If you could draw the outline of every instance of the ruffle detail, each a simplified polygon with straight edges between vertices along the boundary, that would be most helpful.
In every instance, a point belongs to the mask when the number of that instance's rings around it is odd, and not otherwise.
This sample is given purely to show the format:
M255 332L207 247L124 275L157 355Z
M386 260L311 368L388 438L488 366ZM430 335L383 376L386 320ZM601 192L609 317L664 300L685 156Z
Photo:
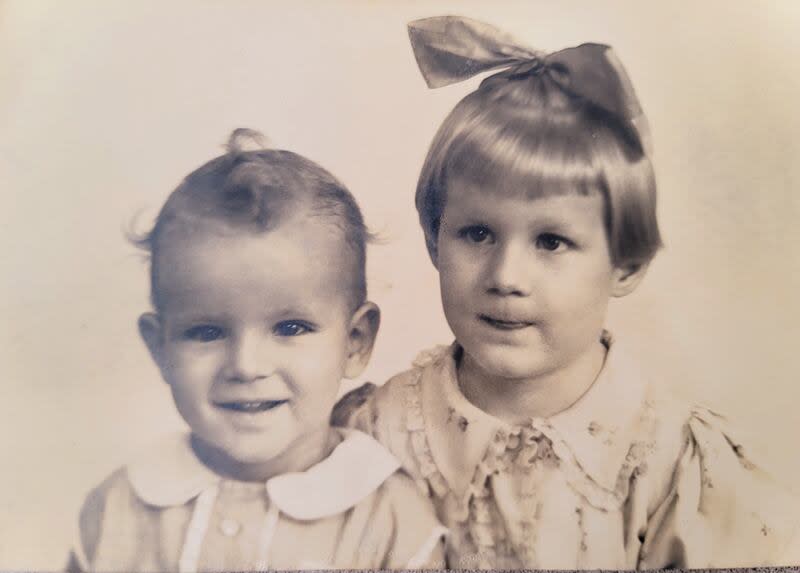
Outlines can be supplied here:
M476 468L475 473L462 499L456 501L455 521L465 527L476 549L477 560L473 563L480 569L492 567L496 562L495 535L493 529L491 498L488 482L490 476L500 471L500 454L505 451L505 438L494 441L490 449L498 455L487 455ZM405 385L406 428L409 433L411 447L416 458L422 479L428 491L440 498L445 498L451 491L450 487L435 463L427 438L421 400L421 383L424 370L449 355L451 348L446 346L441 346L420 353L414 361L414 368Z
M450 491L448 484L436 465L428 442L426 434L420 394L420 386L423 370L445 354L447 347L436 347L438 348L420 354L414 362L414 369L405 385L406 429L409 434L410 443L419 467L421 477L420 484L426 490L437 497L444 498Z
M521 517L517 524L517 530L512 541L516 558L525 566L534 566L536 562L536 552L535 548L538 528L538 501L534 495L539 486L538 473L542 465L553 459L553 453L550 441L542 432L532 426L516 426L508 437L504 456L508 461L509 466L513 464L525 477L519 482L518 503L522 509L520 513Z
M422 370L446 357L450 353L452 346L439 345L425 350L424 350L417 354L412 363L413 368L420 371L420 376Z
M496 562L497 554L494 531L492 526L494 521L491 514L490 495L487 487L484 491L472 498L471 509L470 513L471 517L468 522L468 530L471 538L476 547L478 558L478 568L483 569L492 567Z
M614 489L609 489L593 479L583 468L565 439L549 421L537 418L510 429L499 429L489 443L464 493L453 491L436 464L428 440L422 406L422 384L424 372L441 361L449 359L453 347L441 346L419 354L414 363L414 367L404 383L406 417L406 425L412 450L418 465L424 489L439 499L446 499L451 508L448 513L466 535L476 556L470 565L479 568L496 567L499 563L529 567L535 566L539 505L537 476L544 466L558 466L570 487L589 505L604 511L618 510L627 500L632 482L637 474L645 470L647 457L656 445L644 439L632 442L617 474ZM515 523L503 524L492 489L492 476L514 474L520 476L514 494L521 511ZM655 415L653 406L645 401L638 424L638 436L652 436ZM581 534L580 548L585 552L586 540L581 509L576 516Z
M632 478L646 470L646 460L656 445L650 440L639 440L633 441L618 472L614 489L610 490L604 487L587 474L573 454L572 450L556 429L547 420L533 419L530 426L545 435L551 443L552 453L557 459L569 485L592 506L605 511L617 510L625 503L629 494ZM640 421L640 435L653 436L652 428L655 423L655 414L651 403L645 403Z
M722 433L728 443L738 459L740 464L747 470L752 470L756 467L764 465L757 460L754 460L732 428L726 417L719 413L703 405L694 405L691 410L691 418L689 423L690 429L693 423L699 423L707 428L716 429Z

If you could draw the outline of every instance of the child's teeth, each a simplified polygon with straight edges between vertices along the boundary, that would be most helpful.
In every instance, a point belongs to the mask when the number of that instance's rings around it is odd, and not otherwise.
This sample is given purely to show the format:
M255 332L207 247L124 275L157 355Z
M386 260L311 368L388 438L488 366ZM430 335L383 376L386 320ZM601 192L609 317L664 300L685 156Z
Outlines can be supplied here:
M237 411L246 412L256 412L269 410L280 405L284 401L272 401L269 400L265 401L243 402L234 402L221 404L221 407Z

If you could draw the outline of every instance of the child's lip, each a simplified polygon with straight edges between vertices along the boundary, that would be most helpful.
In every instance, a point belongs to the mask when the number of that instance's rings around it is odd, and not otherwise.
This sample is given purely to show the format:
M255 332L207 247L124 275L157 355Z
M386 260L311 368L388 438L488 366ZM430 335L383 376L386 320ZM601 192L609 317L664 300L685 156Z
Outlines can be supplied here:
M231 411L245 413L258 413L268 411L276 408L290 401L287 399L276 399L274 400L247 400L225 401L215 401L214 404L216 407Z
M478 318L483 322L494 328L501 330L517 330L526 328L533 325L535 322L524 320L509 320L482 314Z

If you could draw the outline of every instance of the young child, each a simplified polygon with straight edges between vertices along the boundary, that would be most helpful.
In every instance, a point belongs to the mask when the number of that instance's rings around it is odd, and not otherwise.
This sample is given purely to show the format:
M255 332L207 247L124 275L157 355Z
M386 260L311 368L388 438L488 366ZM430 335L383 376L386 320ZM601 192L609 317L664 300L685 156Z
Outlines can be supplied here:
M749 459L716 412L671 401L626 361L625 351L603 328L609 298L626 296L636 288L661 243L656 217L656 189L644 119L626 74L608 46L588 44L547 55L524 48L486 24L461 18L443 17L412 22L409 34L419 66L430 87L440 87L489 69L502 68L461 101L443 122L430 148L417 189L416 202L430 255L439 275L444 313L457 341L423 355L412 368L377 389L367 385L345 398L336 409L336 421L366 429L390 448L433 499L440 518L449 529L448 562L452 568L619 568L712 567L792 563L790 537L800 518L796 501L777 488Z
M241 129L232 134L227 153L192 172L170 196L143 244L151 251L152 310L139 317L140 334L173 394L175 405L192 432L164 442L115 473L89 495L80 514L80 534L69 569L107 571L203 571L317 568L387 568L428 567L443 563L442 533L431 506L387 451L364 433L331 429L329 420L342 377L357 377L368 362L379 325L379 308L366 300L365 263L366 228L354 198L332 175L311 161L286 150L243 150L241 143L253 134Z

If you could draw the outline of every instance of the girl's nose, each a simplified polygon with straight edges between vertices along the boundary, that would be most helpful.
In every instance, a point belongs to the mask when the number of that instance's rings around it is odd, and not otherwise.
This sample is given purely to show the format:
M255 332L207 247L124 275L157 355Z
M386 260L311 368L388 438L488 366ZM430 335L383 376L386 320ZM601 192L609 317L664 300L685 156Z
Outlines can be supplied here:
M487 291L491 294L505 296L528 296L530 292L530 266L532 262L527 255L525 245L510 243L505 245L500 245L495 250L489 262L486 275L487 285Z
M266 378L273 372L270 363L266 337L261 333L249 330L231 338L228 359L224 376L226 381L244 383Z

